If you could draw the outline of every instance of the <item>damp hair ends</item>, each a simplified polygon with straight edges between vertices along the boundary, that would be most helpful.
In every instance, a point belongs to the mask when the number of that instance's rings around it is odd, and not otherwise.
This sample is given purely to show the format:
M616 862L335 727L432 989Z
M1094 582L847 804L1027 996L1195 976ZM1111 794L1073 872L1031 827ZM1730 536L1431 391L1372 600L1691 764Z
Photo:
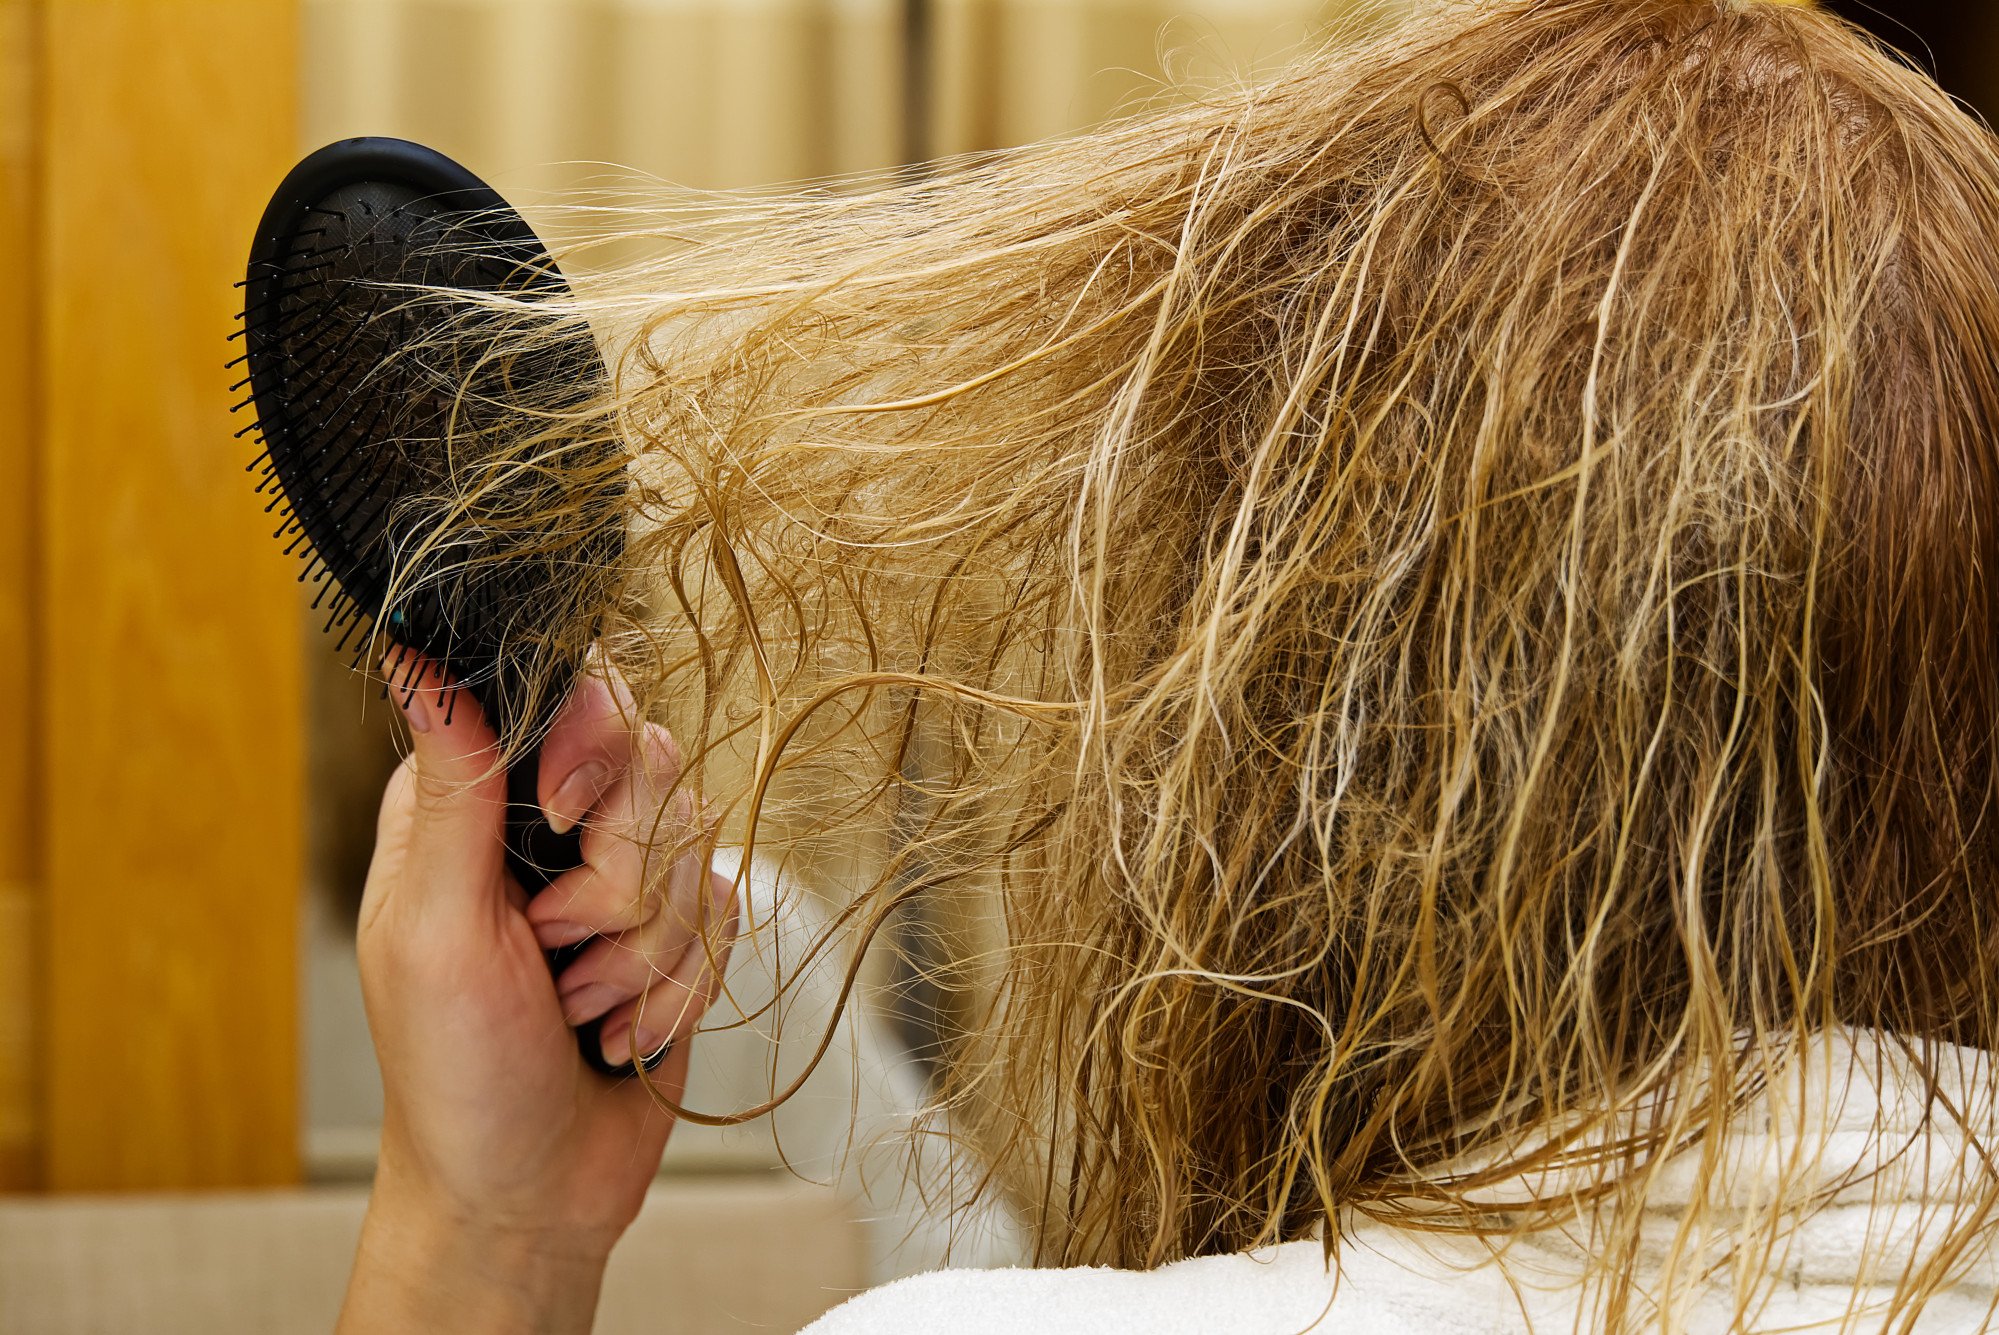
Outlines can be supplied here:
M1140 1266L1341 1232L1357 1217L1492 1240L1555 1225L1589 1230L1591 1324L1610 1331L1665 1325L1698 1288L1753 1325L1808 1180L1747 1207L1724 1199L1731 1143L1834 1025L1897 1034L1920 1066L1954 1044L1999 1047L1999 877L1993 840L1999 490L1999 154L1993 136L1922 76L1821 11L1733 0L1432 5L1251 86L1210 90L1091 133L866 186L588 214L633 262L519 322L589 319L612 345L612 390L548 431L614 435L634 477L623 588L604 643L756 857L832 887L856 946L918 899L962 924L937 1114L1034 1231L1040 1262ZM1928 1262L1889 1257L1877 1299L1907 1317L1950 1283L1999 1219L1999 1179L1969 1147ZM1638 1207L1672 1151L1699 1165L1687 1225L1640 1285ZM1933 1118L1977 1123L1992 1112L1935 1097Z

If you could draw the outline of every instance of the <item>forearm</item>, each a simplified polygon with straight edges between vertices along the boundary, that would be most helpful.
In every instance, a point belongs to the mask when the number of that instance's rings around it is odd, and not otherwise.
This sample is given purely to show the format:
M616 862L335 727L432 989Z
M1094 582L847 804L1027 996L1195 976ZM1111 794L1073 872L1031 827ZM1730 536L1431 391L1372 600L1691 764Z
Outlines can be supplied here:
M605 1253L593 1245L553 1248L543 1239L489 1231L463 1221L443 1220L380 1185L370 1204L337 1329L339 1335L381 1335L422 1330L454 1330L486 1335L587 1335L592 1324L605 1262Z

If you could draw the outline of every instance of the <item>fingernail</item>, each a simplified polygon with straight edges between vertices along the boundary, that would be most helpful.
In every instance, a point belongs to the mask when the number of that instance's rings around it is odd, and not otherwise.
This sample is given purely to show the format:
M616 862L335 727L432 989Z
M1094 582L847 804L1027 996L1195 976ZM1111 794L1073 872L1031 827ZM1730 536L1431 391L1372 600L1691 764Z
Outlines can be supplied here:
M663 1037L645 1027L619 1026L615 1032L607 1032L602 1038L602 1049L605 1061L614 1066L631 1065L635 1049L638 1058L642 1061L654 1055L663 1044Z
M399 695L406 722L413 733L428 733L431 729L430 707L426 704L423 690L402 691Z
M585 924L558 920L553 920L532 924L537 941L543 949L554 949L574 944L595 935L595 929Z
M580 822L607 786L611 771L609 765L597 760L582 762L557 788L546 805L545 812L552 829L559 834L566 834Z
M618 989L607 983L596 982L583 985L561 995L561 1003L567 1024L574 1026L598 1017L625 998Z

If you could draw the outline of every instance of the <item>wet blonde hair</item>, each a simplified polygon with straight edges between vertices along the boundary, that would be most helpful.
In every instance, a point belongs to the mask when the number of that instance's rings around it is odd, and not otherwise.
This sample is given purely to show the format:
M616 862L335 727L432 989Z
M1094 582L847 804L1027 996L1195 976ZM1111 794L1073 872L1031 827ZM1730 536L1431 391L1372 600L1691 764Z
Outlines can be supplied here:
M556 313L618 331L615 386L593 413L536 436L546 462L568 437L607 432L626 446L635 486L626 595L604 642L759 853L806 859L870 841L884 852L845 910L863 936L914 897L992 904L999 924L954 980L963 1010L940 1074L940 1104L1035 1230L1040 1261L1141 1266L1340 1231L1355 1216L1501 1239L1595 1210L1630 1219L1668 1152L1694 1147L1710 1187L1740 1113L1808 1036L1847 1023L1934 1044L1994 1045L1995 450L1999 405L1999 158L1993 136L1928 82L1823 12L1735 0L1555 0L1434 7L1361 44L1077 138L954 164L880 188L685 207L654 229L664 250ZM1594 1237L1603 1329L1661 1320L1672 1298L1635 1288L1636 1223ZM1967 1149L1950 1255L1991 1229L1999 1178ZM1804 1202L1780 1196L1729 1236L1767 1252ZM1952 1280L1946 1264L1904 1268L1893 1301L1907 1315ZM1555 1166L1568 1185L1521 1199L1489 1188ZM1716 1273L1706 1252L1673 1272L1690 1284ZM732 749L751 778L719 787Z

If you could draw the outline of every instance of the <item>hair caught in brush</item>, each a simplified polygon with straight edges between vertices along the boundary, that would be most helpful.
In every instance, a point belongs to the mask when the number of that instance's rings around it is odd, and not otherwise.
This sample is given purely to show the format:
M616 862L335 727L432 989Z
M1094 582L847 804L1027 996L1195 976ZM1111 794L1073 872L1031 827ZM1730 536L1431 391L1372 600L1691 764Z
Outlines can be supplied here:
M1677 1299L1632 1284L1639 1204L1665 1152L1692 1147L1702 1183L1666 1274L1676 1285L1720 1285L1749 1320L1799 1199L1726 1206L1719 1175L1740 1122L1814 1033L1845 1023L1905 1035L1919 1057L1946 1042L1999 1047L1999 876L1993 839L1999 484L1999 148L1933 85L1822 12L1732 0L1559 0L1440 7L1257 85L874 190L686 203L610 229L661 252L520 321L589 321L610 338L614 387L586 412L549 420L532 448L614 437L634 477L623 596L604 644L755 852L829 886L860 938L912 896L953 904L969 927L939 1097L951 1127L1035 1228L1042 1262L1148 1265L1322 1233L1335 1251L1347 1213L1495 1239L1591 1213L1602 1329L1655 1322ZM1999 1178L1968 1148L1947 1233L1965 1246L1995 1226ZM1947 1265L1893 1266L1892 1305L1907 1314L1952 1281ZM1554 1169L1560 1190L1496 1190Z

